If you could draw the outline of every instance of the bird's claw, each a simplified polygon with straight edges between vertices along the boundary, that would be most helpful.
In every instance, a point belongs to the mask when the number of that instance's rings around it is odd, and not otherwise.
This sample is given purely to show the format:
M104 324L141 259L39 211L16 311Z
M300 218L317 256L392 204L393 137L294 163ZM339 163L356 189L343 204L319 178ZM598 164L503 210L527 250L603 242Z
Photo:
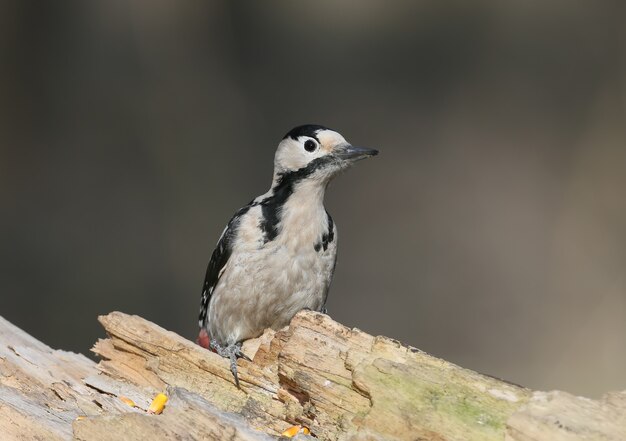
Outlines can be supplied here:
M242 343L240 342L233 344L225 346L220 345L212 340L210 343L211 348L219 355L225 358L230 359L230 369L233 375L235 382L236 387L240 388L238 376L237 363L237 358L242 358L248 361L252 361L248 356L243 353L241 349Z

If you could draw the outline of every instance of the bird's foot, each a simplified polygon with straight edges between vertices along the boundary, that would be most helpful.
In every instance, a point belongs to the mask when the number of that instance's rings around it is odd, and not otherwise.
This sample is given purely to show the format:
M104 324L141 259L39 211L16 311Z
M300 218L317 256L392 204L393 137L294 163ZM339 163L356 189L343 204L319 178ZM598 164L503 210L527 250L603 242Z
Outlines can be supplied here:
M240 342L224 346L220 345L213 340L210 343L210 347L219 355L225 358L230 359L230 369L234 377L235 383L238 389L240 388L238 376L237 365L237 358L242 358L248 361L252 360L242 352L241 349L242 343Z

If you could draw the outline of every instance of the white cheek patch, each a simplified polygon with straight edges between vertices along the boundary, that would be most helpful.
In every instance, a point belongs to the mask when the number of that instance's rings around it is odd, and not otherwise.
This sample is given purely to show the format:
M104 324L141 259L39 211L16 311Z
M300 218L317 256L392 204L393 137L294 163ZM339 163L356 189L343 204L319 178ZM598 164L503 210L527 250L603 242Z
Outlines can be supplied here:
M299 142L290 138L284 140L280 143L275 156L275 169L284 171L289 170L296 170L306 166L310 159L307 153Z
M305 167L308 162L308 156L304 150L300 145L296 145L289 149L289 150L285 156L285 164L288 168L293 170Z

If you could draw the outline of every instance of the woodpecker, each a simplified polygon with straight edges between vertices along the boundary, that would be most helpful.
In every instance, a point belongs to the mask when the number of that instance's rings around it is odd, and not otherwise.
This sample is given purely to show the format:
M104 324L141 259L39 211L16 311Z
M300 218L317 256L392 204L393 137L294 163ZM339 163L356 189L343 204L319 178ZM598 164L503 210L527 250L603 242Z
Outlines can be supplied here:
M303 309L325 312L325 306L336 262L337 244L337 226L324 207L324 197L327 186L333 177L359 160L378 154L377 150L352 146L338 132L319 125L303 125L290 130L279 144L275 154L273 180L269 190L236 212L223 231L209 262L202 291L199 319L200 330L198 343L222 356L230 359L230 368L238 388L237 358L248 359L241 350L242 341L261 335L266 328L279 329L287 325L296 313Z

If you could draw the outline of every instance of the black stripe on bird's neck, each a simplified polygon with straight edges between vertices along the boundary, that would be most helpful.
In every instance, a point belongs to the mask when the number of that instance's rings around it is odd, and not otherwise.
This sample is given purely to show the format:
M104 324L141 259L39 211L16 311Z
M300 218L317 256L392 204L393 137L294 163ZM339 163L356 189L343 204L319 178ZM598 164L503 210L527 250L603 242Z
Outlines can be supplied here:
M315 251L319 252L322 248L325 252L327 249L329 244L333 242L334 238L334 224L332 218L328 212L326 212L327 218L327 225L328 231L322 235L321 241L315 244L314 247Z
M330 156L324 156L313 160L307 166L294 171L280 173L276 178L271 190L272 194L260 202L262 209L262 218L260 223L260 227L264 234L265 243L274 240L278 234L278 227L280 222L281 212L283 207L289 198L294 192L296 184L310 177L317 171L323 168L334 161L334 158Z

